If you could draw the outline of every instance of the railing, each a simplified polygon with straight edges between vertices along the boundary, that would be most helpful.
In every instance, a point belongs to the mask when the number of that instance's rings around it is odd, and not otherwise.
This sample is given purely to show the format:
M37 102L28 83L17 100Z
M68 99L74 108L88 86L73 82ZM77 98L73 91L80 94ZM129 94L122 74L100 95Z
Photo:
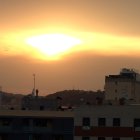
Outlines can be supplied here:
M73 133L73 129L65 128L59 129L59 128L57 129L49 127L48 128L46 127L28 126L30 127L26 126L22 126L19 128L20 127L6 126L0 126L0 133L46 133L61 134L71 134Z
M6 132L4 133L9 132L20 133L18 132L27 133L48 133L52 132L52 128L42 127L30 127L32 126L26 127L22 126L19 128L18 126L17 128L14 126L15 127L11 126L0 126L0 133L4 132L2 133Z
M11 126L0 126L0 133L5 132L11 132L12 128L11 130Z

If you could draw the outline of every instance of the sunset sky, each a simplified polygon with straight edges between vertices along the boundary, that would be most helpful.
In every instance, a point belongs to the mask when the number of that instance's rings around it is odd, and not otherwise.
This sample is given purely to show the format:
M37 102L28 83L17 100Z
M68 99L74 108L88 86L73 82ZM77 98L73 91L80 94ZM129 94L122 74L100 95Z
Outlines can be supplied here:
M140 70L140 16L140 0L0 0L0 85L3 91L26 94L31 93L33 86L33 74L36 73L36 86L39 90L41 95L44 95L58 91L68 89L72 89L93 90L104 89L104 81L105 75L114 74L118 74L121 68L125 67Z

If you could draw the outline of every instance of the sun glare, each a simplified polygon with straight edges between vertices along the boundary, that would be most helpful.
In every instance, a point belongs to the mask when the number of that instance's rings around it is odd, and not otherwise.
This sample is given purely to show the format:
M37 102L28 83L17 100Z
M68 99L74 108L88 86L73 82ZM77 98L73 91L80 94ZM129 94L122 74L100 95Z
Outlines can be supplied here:
M56 55L60 55L66 52L70 49L76 45L80 44L81 42L80 40L73 37L68 36L63 34L46 34L44 35L34 36L27 39L26 38L26 43L37 49L38 52L42 52L41 53L46 55L46 57L52 57L52 58L56 56Z
M39 60L51 61L55 60L59 60L67 58L72 54L87 53L89 52L93 54L98 54L110 56L123 55L128 55L126 56L132 55L139 56L140 48L140 41L139 37L132 37L118 36L107 34L100 33L86 32L65 32L62 34L54 33L45 31L43 31L49 33L47 34L42 33L44 32L39 32L35 31L33 32L26 31L22 32L18 32L6 34L3 37L0 41L0 45L1 44L6 47L1 47L0 50L3 55L20 55L28 57L32 59ZM39 34L41 35L36 35Z

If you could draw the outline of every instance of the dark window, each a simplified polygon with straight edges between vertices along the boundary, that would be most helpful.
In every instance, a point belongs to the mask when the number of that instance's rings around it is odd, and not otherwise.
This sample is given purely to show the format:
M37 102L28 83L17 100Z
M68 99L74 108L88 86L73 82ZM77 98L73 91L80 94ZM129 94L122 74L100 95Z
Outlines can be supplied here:
M0 118L0 125L3 126L10 126L12 122L13 121L9 118Z
M140 119L134 119L134 127L140 127Z
M30 119L24 118L22 121L22 126L27 127L30 125Z
M40 119L34 119L33 122L34 126L39 127L47 127L47 119L42 119L44 118Z
M113 118L113 126L120 126L120 118Z
M90 137L82 137L82 140L90 140Z
M105 137L98 137L98 140L105 140Z
M36 134L35 136L34 134L32 139L35 140L41 140L41 136Z
M53 138L53 140L64 140L63 136L61 135L55 135Z
M117 93L117 89L115 89L115 93Z
M84 118L83 119L83 126L90 126L90 118L86 117Z
M3 140L8 140L8 135L6 134L0 134L0 139Z
M106 119L104 118L98 118L98 126L106 126Z
M46 126L47 124L47 128L52 128L53 126L52 120L50 119L48 119L47 122Z
M44 110L45 108L42 104L40 107L40 110Z
M120 138L112 138L112 140L120 140Z

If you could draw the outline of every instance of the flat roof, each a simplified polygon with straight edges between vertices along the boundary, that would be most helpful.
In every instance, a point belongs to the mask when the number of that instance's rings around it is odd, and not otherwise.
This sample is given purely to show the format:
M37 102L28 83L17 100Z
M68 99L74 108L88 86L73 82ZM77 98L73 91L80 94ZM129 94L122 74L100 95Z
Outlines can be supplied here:
M52 117L50 118L55 117L74 117L74 113L71 111L50 111L42 110L44 111L40 110L42 111L36 110L0 110L0 117L4 116L8 116L13 117L11 116L16 117Z

